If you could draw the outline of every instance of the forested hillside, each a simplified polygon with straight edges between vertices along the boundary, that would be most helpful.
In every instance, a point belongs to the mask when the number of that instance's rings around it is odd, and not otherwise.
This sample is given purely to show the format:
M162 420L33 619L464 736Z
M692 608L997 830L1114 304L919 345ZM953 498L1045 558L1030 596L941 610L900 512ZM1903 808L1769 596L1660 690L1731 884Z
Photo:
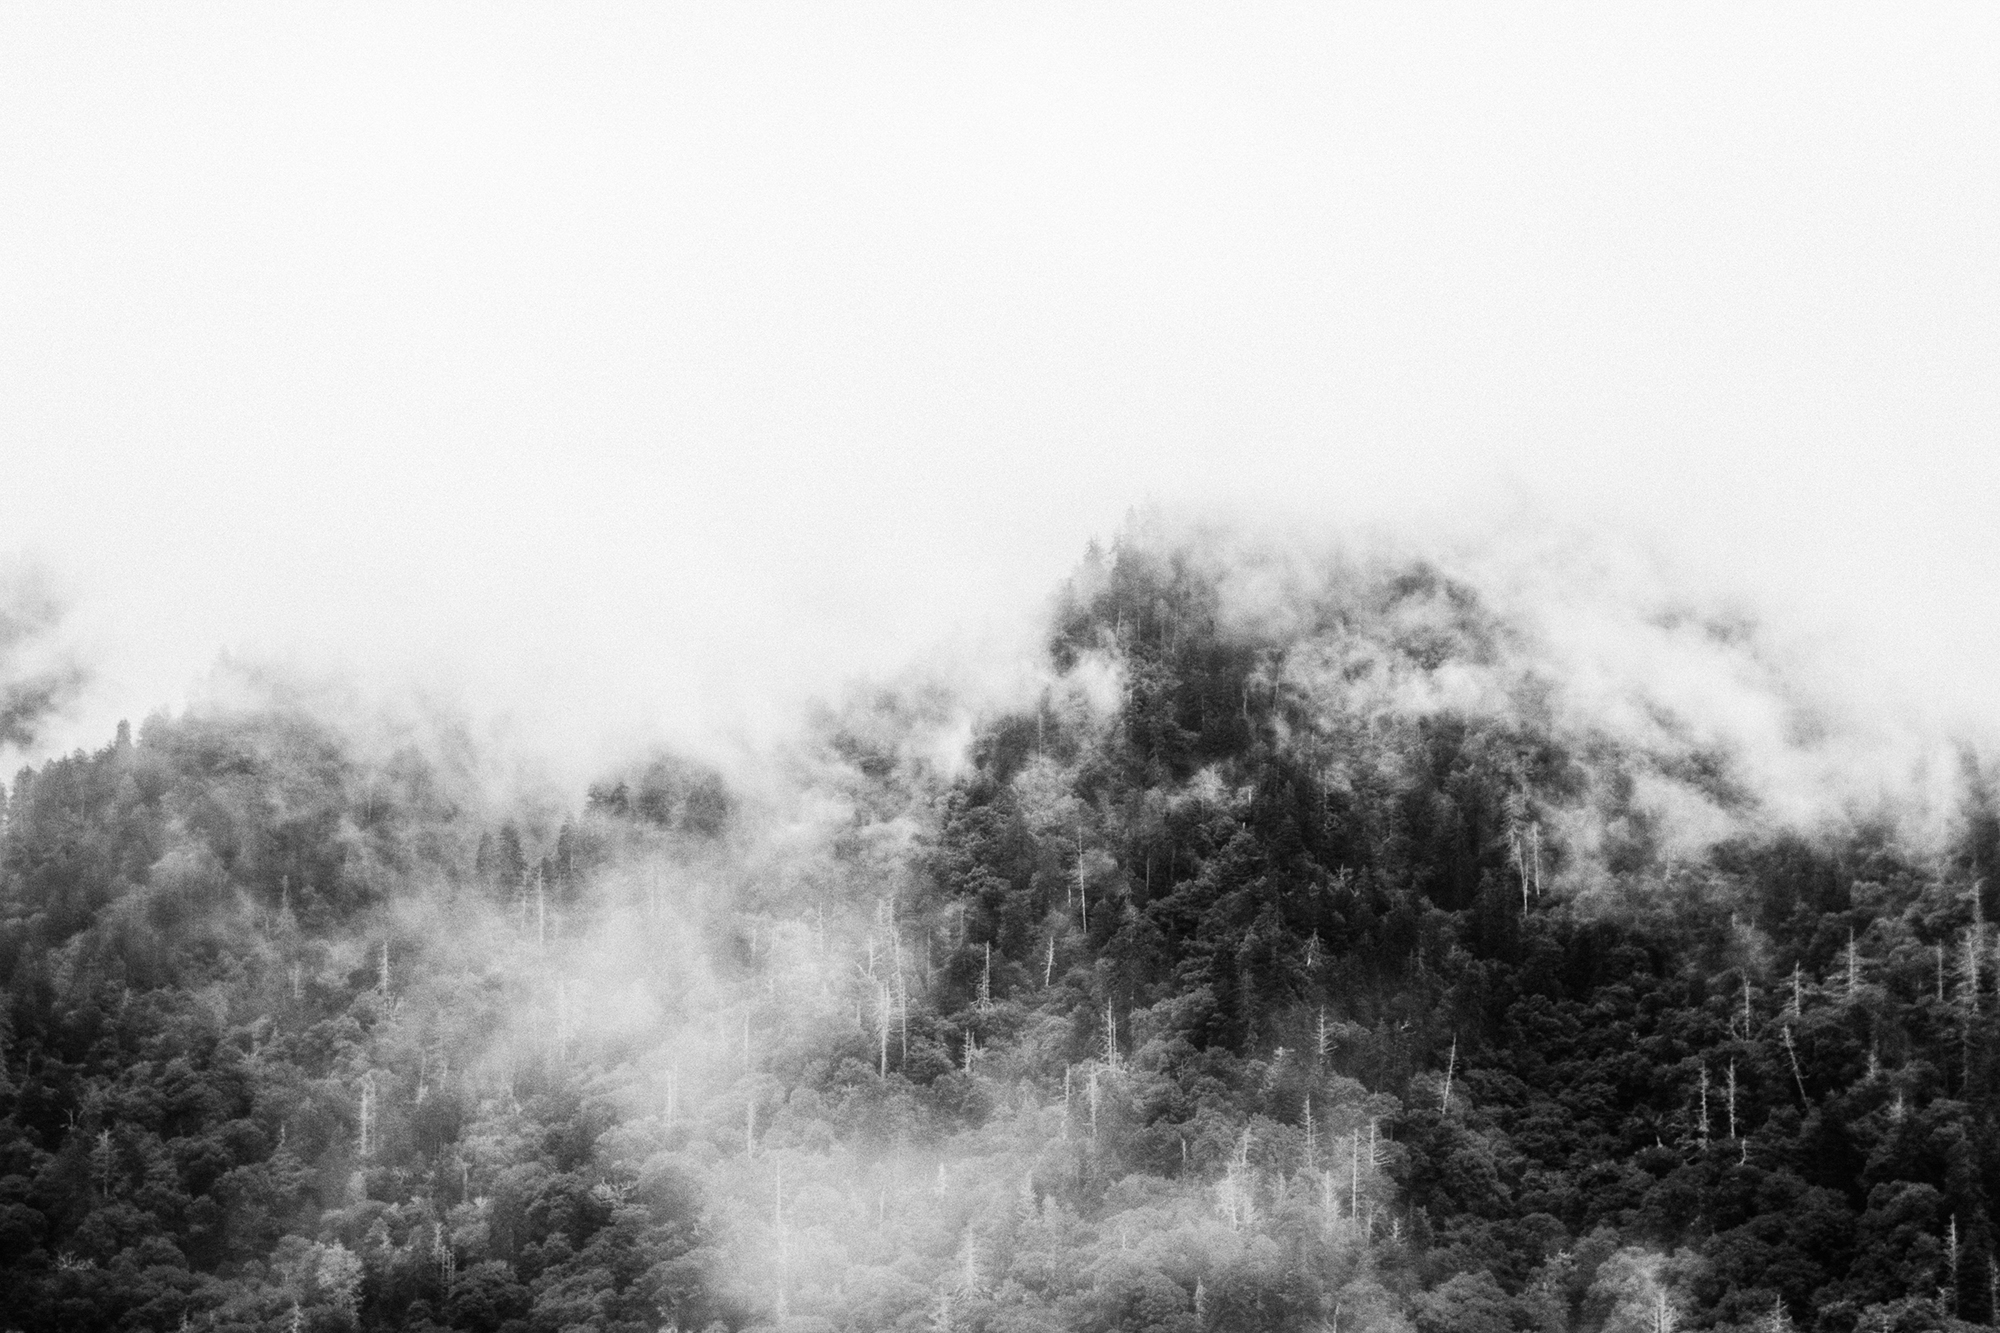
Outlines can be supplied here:
M1868 772L1847 786L1793 782L1856 760L1742 620L1667 609L1635 613L1644 661L1679 666L1679 690L1598 670L1483 588L1420 560L1297 558L1134 529L1082 562L1052 611L1039 687L1000 707L917 686L862 693L814 720L798 743L739 774L667 755L609 775L561 808L499 798L450 743L367 744L305 707L198 708L20 774L7 801L0 899L0 1327L23 1329L795 1330L1416 1330L1422 1333L1923 1329L2000 1323L2000 930L2000 823L1981 762L1965 754L1944 820L1918 820Z

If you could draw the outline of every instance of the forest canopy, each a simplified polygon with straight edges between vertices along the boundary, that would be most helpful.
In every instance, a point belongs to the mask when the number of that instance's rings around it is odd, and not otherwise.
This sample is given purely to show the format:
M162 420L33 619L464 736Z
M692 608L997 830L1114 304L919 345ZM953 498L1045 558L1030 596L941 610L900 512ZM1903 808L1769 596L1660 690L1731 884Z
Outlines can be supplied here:
M856 691L753 773L652 753L553 805L496 798L450 745L381 745L297 701L191 709L21 772L6 795L0 847L0 1327L24 1330L982 1330L1336 1330L1437 1333L1938 1329L2000 1322L2000 931L2000 810L1985 760L1962 750L1940 796L1882 773L1742 616L1660 604L1615 607L1617 634L1586 635L1590 607L1544 613L1439 561L1299 551L1139 522L1083 559L1052 605L1035 685L1001 704L923 688Z

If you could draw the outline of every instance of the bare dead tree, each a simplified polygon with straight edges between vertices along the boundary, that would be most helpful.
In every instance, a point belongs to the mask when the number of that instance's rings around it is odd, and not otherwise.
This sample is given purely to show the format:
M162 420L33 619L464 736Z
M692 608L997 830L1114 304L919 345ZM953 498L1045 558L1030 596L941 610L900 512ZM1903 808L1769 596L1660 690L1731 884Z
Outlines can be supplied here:
M1704 1061L1700 1068L1699 1095L1699 1141L1705 1149L1709 1142L1709 1112L1708 1103L1709 1075Z
M1082 929L1088 932L1088 915L1087 884L1085 876L1084 837L1082 826L1079 822L1077 833L1076 881Z
M376 1108L376 1091L374 1074L371 1070L363 1076L360 1100L358 1134L358 1156L364 1160L372 1156L375 1147L374 1124Z
M1729 1129L1729 1137L1733 1140L1738 1138L1736 1111L1737 1086L1736 1061L1732 1058L1729 1064L1727 1082L1727 1114Z
M879 1050L879 1060L878 1073L880 1078L886 1079L889 1036L893 1018L891 995L886 985L878 983L876 988L877 994L877 1030Z
M1960 1246L1955 1212L1949 1219L1946 1245L1948 1282L1945 1294L1947 1307L1952 1313L1956 1314L1960 1256Z
M1810 1105L1803 1080L1802 1073L1789 1025L1782 1028L1783 1041L1801 1098L1802 1105Z

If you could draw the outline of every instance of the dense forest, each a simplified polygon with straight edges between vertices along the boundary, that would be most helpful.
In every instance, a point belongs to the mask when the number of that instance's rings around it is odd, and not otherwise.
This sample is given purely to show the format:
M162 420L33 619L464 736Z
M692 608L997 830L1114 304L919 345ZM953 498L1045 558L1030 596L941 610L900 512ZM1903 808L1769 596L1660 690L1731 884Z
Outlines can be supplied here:
M798 742L738 771L668 754L633 763L562 802L499 797L451 735L384 743L296 703L193 708L20 773L7 797L0 863L0 1328L24 1330L1032 1330L1385 1330L1442 1333L1939 1329L2000 1323L2000 814L1977 756L1957 757L1949 808L1926 822L1869 773L1847 786L1793 782L1854 755L1741 618L1638 607L1639 660L1683 667L1680 690L1585 669L1493 591L1422 559L1288 556L1138 525L1084 559L1053 605L1037 684L999 706L921 684L864 690L813 719Z

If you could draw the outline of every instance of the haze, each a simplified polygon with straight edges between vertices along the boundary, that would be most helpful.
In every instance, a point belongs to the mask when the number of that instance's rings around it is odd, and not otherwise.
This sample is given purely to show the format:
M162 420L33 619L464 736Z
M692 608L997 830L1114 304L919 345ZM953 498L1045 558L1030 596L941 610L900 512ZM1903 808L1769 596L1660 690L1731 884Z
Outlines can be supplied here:
M1929 705L1989 719L1981 677L2000 647L1992 442L1999 417L2000 16L1987 6L1561 8L1032 6L132 7L12 7L0 28L0 546L44 563L75 602L69 632L97 670L90 692L40 748L103 744L115 719L182 702L223 652L443 691L589 748L621 736L758 729L806 695L964 643L1012 645L1085 544L1138 504L1215 505L1322 526L1365 520L1454 530L1577 530L1665 551L1692 582L1743 593Z

